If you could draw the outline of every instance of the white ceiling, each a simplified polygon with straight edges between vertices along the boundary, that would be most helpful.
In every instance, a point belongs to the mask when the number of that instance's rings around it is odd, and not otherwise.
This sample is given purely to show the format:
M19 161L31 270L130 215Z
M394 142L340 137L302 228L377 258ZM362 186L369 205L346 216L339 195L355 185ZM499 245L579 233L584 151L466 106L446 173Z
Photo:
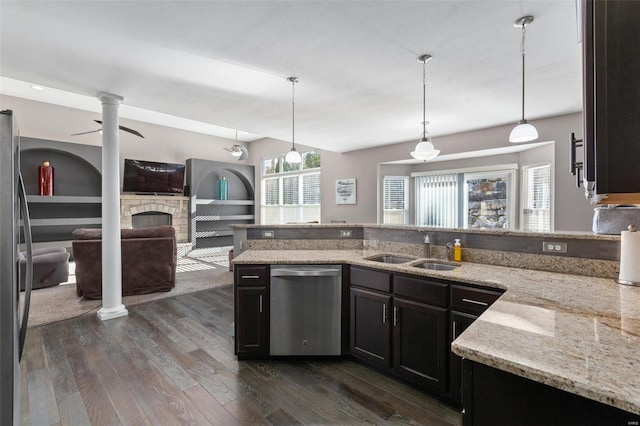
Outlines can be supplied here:
M530 13L536 19L527 29L526 117L530 120L582 110L581 83L581 46L577 41L575 0L431 1L114 1L0 1L0 92L35 99L45 96L45 101L99 111L97 92L105 91L124 96L123 117L180 127L180 117L199 131L233 138L230 128L247 132L244 141L266 136L291 141L291 84L285 78L296 75L296 143L341 152L419 139L422 119L422 64L415 59L426 52L434 57L427 65L427 118L431 135L435 136L517 122L520 117L520 30L513 27L514 20ZM90 129L92 122L70 129L70 133ZM57 90L32 91L31 83ZM154 120L150 111L164 114Z

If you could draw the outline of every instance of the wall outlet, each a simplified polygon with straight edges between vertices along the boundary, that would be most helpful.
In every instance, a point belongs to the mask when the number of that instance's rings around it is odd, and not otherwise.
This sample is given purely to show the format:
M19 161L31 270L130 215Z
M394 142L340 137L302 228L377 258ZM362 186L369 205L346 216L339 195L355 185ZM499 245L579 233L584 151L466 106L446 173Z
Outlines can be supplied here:
M274 238L275 234L275 232L273 231L262 231L262 238Z
M543 242L543 252L560 253L566 253L567 251L567 243L561 242Z
M352 231L350 230L341 230L340 233L340 237L342 238L346 238L351 237L352 233Z

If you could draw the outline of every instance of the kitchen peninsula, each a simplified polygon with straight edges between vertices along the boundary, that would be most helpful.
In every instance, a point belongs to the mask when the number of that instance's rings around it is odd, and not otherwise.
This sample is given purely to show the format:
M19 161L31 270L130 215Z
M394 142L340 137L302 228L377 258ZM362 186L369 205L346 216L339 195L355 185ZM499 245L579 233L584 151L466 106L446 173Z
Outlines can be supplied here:
M358 225L268 226L250 225L234 227L235 241L247 250L234 260L234 265L311 264L337 264L504 290L504 294L493 304L450 345L452 351L470 361L604 404L607 408L614 407L631 421L637 421L640 410L640 325L640 288L624 286L615 283L615 264L619 249L619 237L584 234L529 234L509 232L427 229L435 243L433 257L446 258L445 244L453 234L462 238L465 249L461 266L449 271L437 271L412 266L423 261L421 238L417 227L388 227L377 225ZM522 253L528 246L537 244L539 239L562 240L568 244L570 256L549 256L545 261L539 253ZM539 270L547 266L556 272L487 264L489 259L503 259L505 251L499 254L501 238L512 257L523 260L523 264L529 266L526 257L532 257ZM373 255L385 253L413 256L416 260L401 264L381 263L366 259ZM581 264L600 274L576 275L573 263ZM490 241L492 254L486 249L472 247L480 240ZM467 261L484 256L484 264ZM564 264L571 273L558 272ZM340 237L345 231L350 231L351 238ZM592 255L600 252L599 259ZM515 253L517 247L525 249Z

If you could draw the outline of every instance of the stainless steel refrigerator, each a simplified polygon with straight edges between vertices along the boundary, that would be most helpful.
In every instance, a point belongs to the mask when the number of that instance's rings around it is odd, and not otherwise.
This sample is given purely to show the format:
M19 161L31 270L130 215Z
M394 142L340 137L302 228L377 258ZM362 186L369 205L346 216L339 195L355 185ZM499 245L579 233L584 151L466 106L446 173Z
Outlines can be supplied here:
M20 161L19 135L12 111L0 111L0 182L2 182L2 195L0 199L0 425L18 425L20 421L20 359L26 333L32 283L31 240L29 220L25 194L19 168ZM22 295L19 289L19 263L18 248L23 231L27 261L25 291ZM25 299L21 312L19 301L21 295Z

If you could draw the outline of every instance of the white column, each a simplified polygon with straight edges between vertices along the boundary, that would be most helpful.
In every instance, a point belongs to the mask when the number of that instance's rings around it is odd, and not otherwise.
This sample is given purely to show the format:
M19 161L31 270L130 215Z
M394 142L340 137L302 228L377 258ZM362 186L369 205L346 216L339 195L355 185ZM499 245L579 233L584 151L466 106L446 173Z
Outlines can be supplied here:
M119 104L123 101L124 97L102 92L97 95L102 104L103 115L102 132L102 306L97 314L102 321L127 315L128 311L122 303L122 280L120 220L119 195L119 145L118 134L119 130L118 111Z

